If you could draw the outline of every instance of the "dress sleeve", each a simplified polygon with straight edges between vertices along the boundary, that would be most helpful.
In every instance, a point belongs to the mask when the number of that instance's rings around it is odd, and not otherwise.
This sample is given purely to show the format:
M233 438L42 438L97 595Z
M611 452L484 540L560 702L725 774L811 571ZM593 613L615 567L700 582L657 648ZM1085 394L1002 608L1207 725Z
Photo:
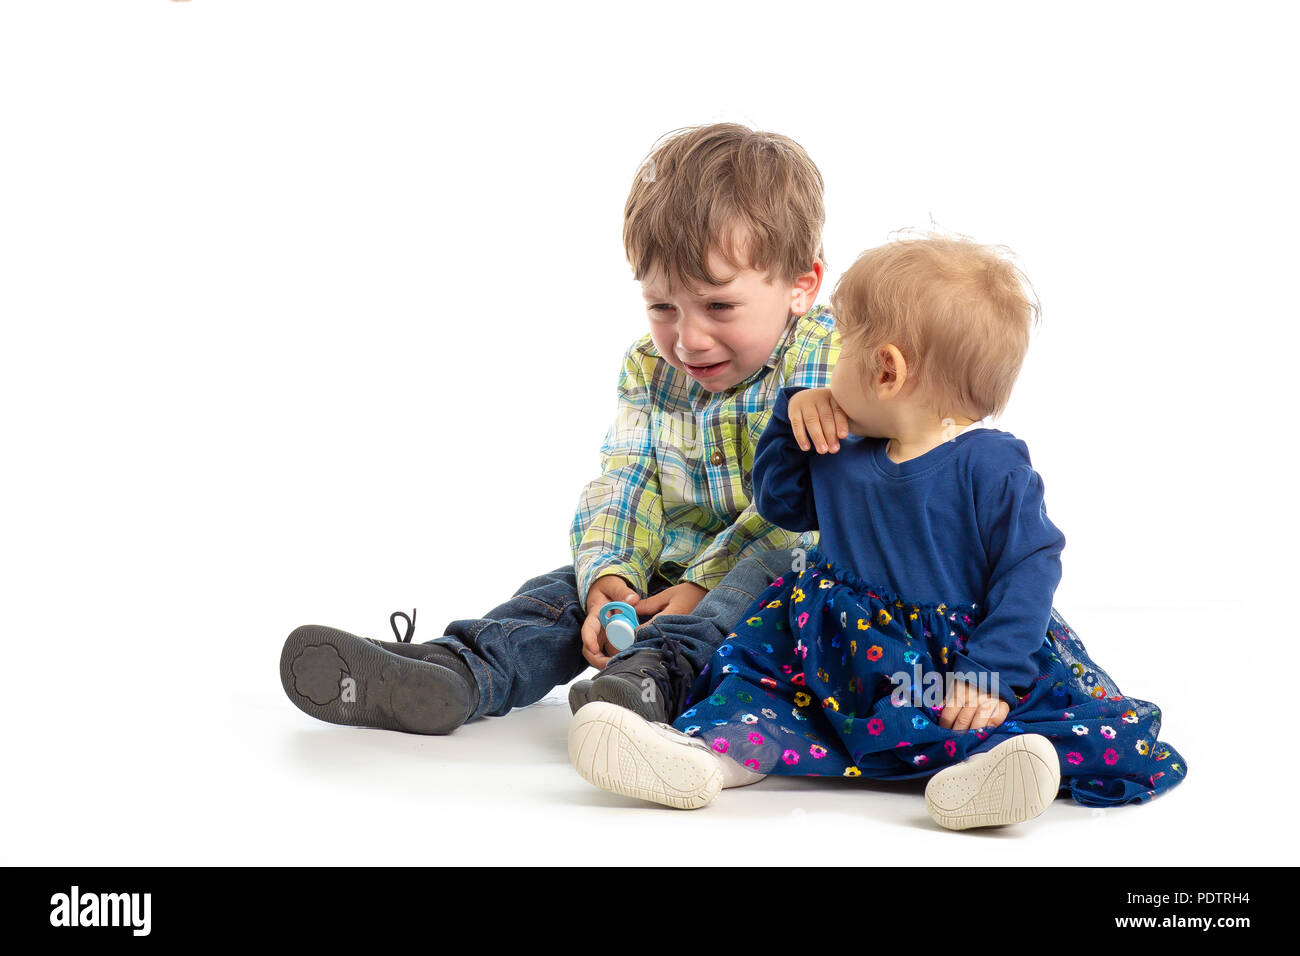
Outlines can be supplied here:
M1029 659L1044 640L1049 622L1054 593L1061 577L1061 555L1066 539L1046 515L1043 483L1040 476L1028 465L1014 468L977 503L977 518L987 557L989 572L985 617L972 631L964 654L958 654L955 669L996 673L1000 695L1014 706L1017 701L1013 688L1026 689L1037 675Z
M571 527L570 536L579 596L585 610L586 595L593 582L602 575L618 575L626 579L639 594L645 595L649 578L664 547L665 519L651 425L652 405L645 374L635 348L626 355L618 386L618 411L600 449L601 476L584 487Z
M787 386L779 392L770 420L758 443L754 458L753 479L754 501L759 514L773 524L790 531L818 530L818 521L813 498L809 453L802 450L794 437L788 414L788 402L793 395L805 389L800 386Z

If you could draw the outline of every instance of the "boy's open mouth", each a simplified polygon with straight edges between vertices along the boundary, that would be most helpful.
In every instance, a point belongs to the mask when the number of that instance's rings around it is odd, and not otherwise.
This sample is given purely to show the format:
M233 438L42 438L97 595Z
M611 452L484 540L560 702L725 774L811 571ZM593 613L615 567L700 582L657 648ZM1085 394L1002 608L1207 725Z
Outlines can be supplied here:
M713 377L720 373L728 364L727 360L709 365L692 365L686 362L685 366L690 374L699 379L705 379Z

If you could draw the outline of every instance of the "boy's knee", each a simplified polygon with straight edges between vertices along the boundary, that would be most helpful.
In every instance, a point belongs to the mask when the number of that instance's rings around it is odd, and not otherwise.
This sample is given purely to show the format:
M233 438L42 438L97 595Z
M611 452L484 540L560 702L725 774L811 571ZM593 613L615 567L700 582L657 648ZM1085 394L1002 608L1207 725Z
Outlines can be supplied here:
M793 569L793 549L773 549L755 556L756 560L761 563L772 579L782 576Z

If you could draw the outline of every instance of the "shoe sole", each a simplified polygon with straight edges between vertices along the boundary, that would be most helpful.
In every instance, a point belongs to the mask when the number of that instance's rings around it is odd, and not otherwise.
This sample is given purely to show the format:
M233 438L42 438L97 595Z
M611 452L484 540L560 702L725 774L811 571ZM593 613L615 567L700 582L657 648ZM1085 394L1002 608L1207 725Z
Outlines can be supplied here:
M1041 815L1057 796L1060 778L1059 759L1052 744L1043 735L1032 734L1014 737L981 754L939 772L928 782L925 792L926 809L940 826L954 830L1019 823Z
M662 736L648 723L628 709L606 702L598 701L583 706L571 722L568 740L569 757L573 766L582 777L600 789L680 809L698 809L710 803L722 788L723 774L718 762L709 754L687 745L676 744Z
M622 680L613 679L601 680L598 676L596 679L579 681L571 686L568 694L571 713L576 714L581 708L592 702L607 702L628 710L649 721L665 721L663 712L649 710L649 703L644 701L638 688Z
M460 675L444 666L391 654L367 640L333 628L311 625L297 628L286 638L280 661L281 684L290 700L302 711L315 718L335 724L376 728L428 735L448 734L464 722L472 707L471 692Z

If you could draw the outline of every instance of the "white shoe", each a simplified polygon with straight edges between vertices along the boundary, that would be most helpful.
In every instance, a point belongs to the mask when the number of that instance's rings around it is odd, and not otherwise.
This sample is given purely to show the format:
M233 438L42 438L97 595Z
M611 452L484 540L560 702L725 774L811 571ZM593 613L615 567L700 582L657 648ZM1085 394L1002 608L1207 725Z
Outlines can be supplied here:
M1052 744L1041 734L1016 735L984 753L975 755L934 775L928 783L925 792L926 807L932 818L943 827L956 830L975 827L1004 825L1029 820L1043 813L1058 794L1060 778L1059 758Z
M724 775L720 760L704 743L663 724L648 722L634 712L610 703L598 701L581 706L571 721L568 737L568 749L572 765L587 781L604 790L680 809L698 809L712 802L723 785Z

